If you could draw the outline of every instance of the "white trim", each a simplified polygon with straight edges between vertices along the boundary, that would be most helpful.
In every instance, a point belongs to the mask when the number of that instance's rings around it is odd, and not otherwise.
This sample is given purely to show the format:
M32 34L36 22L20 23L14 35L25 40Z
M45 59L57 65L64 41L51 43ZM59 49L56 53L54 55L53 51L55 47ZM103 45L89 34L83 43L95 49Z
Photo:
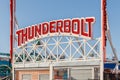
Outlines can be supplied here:
M92 67L92 79L94 79L95 75L94 71L94 67Z

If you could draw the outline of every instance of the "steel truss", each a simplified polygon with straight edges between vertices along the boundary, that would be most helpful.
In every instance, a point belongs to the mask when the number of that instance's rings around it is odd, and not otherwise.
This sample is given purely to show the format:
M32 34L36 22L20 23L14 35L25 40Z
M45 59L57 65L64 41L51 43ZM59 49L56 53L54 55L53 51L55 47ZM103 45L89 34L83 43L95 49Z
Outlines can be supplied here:
M42 63L47 62L58 62L65 61L69 62L74 61L83 61L88 60L86 61L93 60L99 60L101 59L100 48L100 44L101 40L100 38L91 40L85 39L80 38L72 36L59 36L49 37L50 36L43 38L32 41L27 44L23 46L18 48L19 47L14 48L14 63L25 63L30 62L34 63L38 62Z

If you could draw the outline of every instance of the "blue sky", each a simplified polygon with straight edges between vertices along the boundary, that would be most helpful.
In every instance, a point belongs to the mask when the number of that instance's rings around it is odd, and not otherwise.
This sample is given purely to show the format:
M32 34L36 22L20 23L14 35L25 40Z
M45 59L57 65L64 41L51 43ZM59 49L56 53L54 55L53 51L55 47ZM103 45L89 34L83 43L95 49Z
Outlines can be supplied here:
M100 37L100 25L101 27L100 20L100 0L64 0L17 0L16 3L16 15L20 28L26 27L30 25L36 24L47 21L62 19L71 18L91 17L95 17L96 19L96 21L94 25L94 31L93 29L94 38L96 37ZM120 31L119 23L120 15L119 17L120 11L120 0L108 0L107 7L109 20L109 24L111 29L111 32L113 43L115 47L118 54L120 60L119 49L120 51L120 39L119 34L120 36L119 29ZM9 0L0 0L0 52L9 52L9 29L10 31L9 26L10 17L9 14ZM109 47L109 45L107 45L107 53L108 53L112 53ZM110 56L112 55L108 54L108 56Z

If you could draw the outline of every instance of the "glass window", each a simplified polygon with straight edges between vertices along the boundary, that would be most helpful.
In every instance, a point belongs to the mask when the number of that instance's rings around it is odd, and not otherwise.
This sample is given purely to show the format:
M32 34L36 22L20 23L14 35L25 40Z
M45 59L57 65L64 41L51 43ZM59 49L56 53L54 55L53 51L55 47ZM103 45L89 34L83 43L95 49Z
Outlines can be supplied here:
M40 74L39 76L39 80L49 80L49 74Z
M23 74L22 76L22 80L33 80L31 78L31 74Z

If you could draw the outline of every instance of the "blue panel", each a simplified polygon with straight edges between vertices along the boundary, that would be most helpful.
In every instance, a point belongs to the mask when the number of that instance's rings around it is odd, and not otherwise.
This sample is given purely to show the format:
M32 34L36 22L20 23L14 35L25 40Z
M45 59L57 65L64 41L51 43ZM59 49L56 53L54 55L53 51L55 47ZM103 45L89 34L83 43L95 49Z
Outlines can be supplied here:
M110 69L114 69L116 65L116 63L104 63L104 68L107 69L105 68ZM119 68L120 70L120 65Z
M11 65L9 61L7 61L3 60L5 61L0 61L0 65L6 65L10 66Z

